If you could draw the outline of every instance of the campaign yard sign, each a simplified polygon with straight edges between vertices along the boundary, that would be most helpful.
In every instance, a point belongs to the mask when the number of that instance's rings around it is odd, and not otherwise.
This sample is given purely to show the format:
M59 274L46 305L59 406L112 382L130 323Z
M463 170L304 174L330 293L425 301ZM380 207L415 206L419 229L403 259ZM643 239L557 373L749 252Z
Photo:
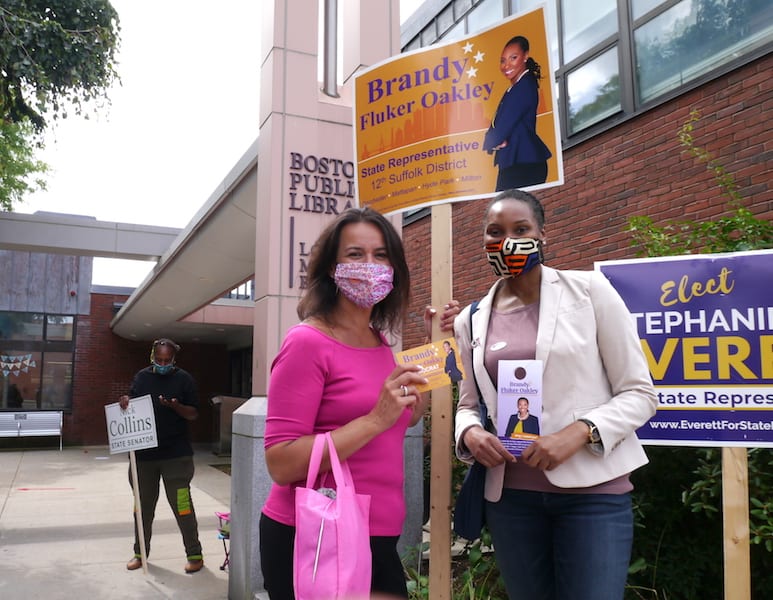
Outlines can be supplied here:
M129 404L126 410L122 410L119 403L110 404L105 406L105 410L110 454L114 454L156 447L158 446L155 418L152 401L150 394L136 398L130 399Z
M699 446L773 447L773 249L760 251L599 262L595 264L622 296L635 320L658 397L658 413L636 433L643 442L652 445Z

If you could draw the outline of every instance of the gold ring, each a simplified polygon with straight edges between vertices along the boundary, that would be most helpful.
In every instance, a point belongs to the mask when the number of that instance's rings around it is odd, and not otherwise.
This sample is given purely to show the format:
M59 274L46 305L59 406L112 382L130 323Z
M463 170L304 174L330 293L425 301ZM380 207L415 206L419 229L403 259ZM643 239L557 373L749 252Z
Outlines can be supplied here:
M407 396L408 394L408 390L407 386L403 385L401 385L400 388L402 392L402 396Z

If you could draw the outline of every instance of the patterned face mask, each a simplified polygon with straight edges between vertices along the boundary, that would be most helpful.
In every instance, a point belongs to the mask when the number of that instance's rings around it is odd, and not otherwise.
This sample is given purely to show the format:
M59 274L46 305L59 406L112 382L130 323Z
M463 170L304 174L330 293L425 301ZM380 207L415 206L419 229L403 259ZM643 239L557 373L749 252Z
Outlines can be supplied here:
M356 263L343 263L337 264L334 277L334 281L344 296L357 305L364 308L369 308L386 298L393 288L393 270L391 266L369 263Z
M530 238L506 238L486 245L485 246L488 261L497 276L504 277L517 277L527 272L537 265L543 263L542 240Z

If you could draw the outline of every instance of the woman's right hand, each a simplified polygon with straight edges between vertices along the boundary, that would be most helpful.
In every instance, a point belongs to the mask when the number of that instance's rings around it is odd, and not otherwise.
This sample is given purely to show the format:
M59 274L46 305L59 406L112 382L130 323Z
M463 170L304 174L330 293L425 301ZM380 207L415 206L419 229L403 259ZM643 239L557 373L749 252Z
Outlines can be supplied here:
M516 458L506 449L498 438L478 425L469 428L464 432L463 439L464 444L472 454L476 461L489 468L499 465L505 462L516 462Z
M456 300L452 299L448 303L444 305L442 313L440 315L440 331L447 332L453 335L454 331L454 322L455 318L461 311L460 303ZM437 313L437 309L431 306L426 306L423 317L425 332L425 343L429 343L432 337L432 322Z
M119 405L121 409L121 410L125 410L128 408L129 402L129 396L127 395L123 395L119 397Z
M420 375L421 367L411 364L398 365L386 379L381 391L376 405L369 414L368 417L375 421L380 430L385 430L392 426L400 417L406 409L413 409L417 403L422 401L421 394L416 388L417 384L427 384L427 379Z

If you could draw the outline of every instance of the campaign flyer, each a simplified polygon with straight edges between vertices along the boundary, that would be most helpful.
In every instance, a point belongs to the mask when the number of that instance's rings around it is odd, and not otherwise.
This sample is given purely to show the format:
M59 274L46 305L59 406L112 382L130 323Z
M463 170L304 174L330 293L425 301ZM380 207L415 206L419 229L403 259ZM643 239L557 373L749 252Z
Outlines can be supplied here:
M423 392L461 381L464 377L464 372L459 358L455 339L451 337L396 353L396 358L399 364L414 364L421 367L421 375L428 380L427 384L416 386L419 392Z
M500 360L498 364L497 415L497 435L507 450L515 456L520 456L525 448L539 436L542 407L542 379L543 365L541 360Z

